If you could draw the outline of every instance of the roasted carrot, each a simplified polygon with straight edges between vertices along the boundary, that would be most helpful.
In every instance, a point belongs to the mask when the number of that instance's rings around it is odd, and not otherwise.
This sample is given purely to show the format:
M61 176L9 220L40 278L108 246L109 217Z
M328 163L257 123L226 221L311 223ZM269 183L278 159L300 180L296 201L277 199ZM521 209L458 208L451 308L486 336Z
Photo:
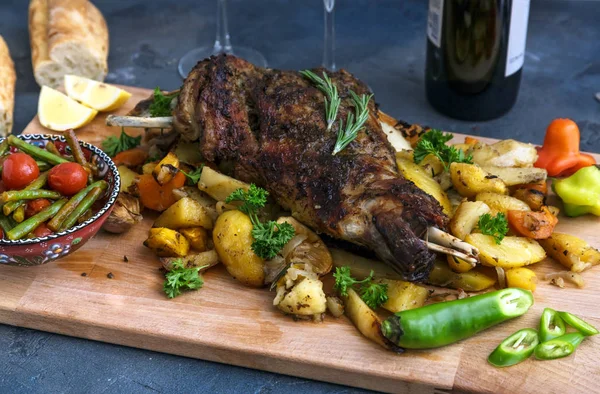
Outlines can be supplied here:
M558 218L552 214L548 208L544 206L541 211L537 212L533 211L509 210L507 216L510 227L517 233L522 236L534 239L547 239L553 232L555 227L558 222Z
M118 153L113 159L114 163L118 166L119 165L124 165L129 167L133 167L141 165L147 160L148 156L148 152L142 148L137 147Z
M139 192L140 202L147 208L158 211L163 211L176 202L176 200L172 192L173 190L184 186L187 177L182 173L178 172L171 181L161 186L154 178L151 174L139 175L137 183L137 188Z

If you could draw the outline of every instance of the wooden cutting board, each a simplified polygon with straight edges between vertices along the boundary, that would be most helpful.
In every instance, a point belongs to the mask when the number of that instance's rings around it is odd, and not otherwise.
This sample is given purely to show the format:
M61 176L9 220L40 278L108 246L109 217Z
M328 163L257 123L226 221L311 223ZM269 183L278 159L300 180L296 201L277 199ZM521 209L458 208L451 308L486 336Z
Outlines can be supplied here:
M271 306L274 294L265 289L245 288L232 279L221 266L205 273L205 287L168 301L162 290L163 276L157 259L142 243L153 220L149 216L140 224L123 235L99 234L73 255L43 266L27 268L0 266L0 322L7 324L280 373L348 385L390 392L424 392L467 391L516 393L535 393L600 392L597 379L600 374L600 350L598 338L587 339L573 356L562 360L541 362L532 359L517 366L500 370L487 365L486 358L502 339L521 328L537 326L541 312L547 306L572 312L600 327L600 266L584 273L587 287L560 289L541 281L535 294L536 305L526 315L457 344L431 351L409 351L402 355L386 351L361 336L345 317L337 319L328 316L323 323L297 322L281 314ZM557 230L582 236L595 246L600 247L600 219L592 216L574 219L561 218ZM120 130L104 126L104 115L100 115L90 124L77 132L81 139L97 145L108 135L117 134ZM151 91L147 89L125 87L134 95L118 113L125 113ZM533 267L541 278L547 272L561 268L558 263L547 261ZM35 118L23 133L48 133ZM456 139L462 141L463 135L457 135Z

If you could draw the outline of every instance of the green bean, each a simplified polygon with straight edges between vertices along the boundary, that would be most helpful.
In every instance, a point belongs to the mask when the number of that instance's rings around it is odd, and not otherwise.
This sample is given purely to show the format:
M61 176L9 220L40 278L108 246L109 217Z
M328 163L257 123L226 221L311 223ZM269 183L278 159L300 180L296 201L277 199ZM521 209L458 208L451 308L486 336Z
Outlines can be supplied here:
M45 149L49 152L55 155L63 158L67 160L71 161L73 160L69 160L69 158L62 155L54 143L55 142L49 141L48 141L45 146Z
M94 187L77 206L66 219L65 219L60 228L59 231L64 231L74 225L79 217L87 211L93 204L105 191L99 187Z
M20 139L13 135L9 135L7 139L9 145L16 147L22 151L37 159L50 163L55 165L68 162L68 160L54 154L46 150L33 145L26 142Z
M21 238L25 236L37 228L41 224L50 218L54 216L67 201L67 199L62 199L57 201L48 207L41 211L35 215L25 220L6 233L7 237L12 240L16 240Z
M42 188L46 184L48 177L48 172L44 172L38 176L38 178L32 182L26 187L22 190L37 190ZM25 203L25 201L14 201L6 203L3 207L3 213L7 216L11 214L17 208Z
M0 143L0 156L3 155L9 151L9 145L7 140L6 139Z
M20 223L24 221L25 217L25 207L26 206L22 205L14 211L13 215L13 219L18 223Z
M33 190L12 190L3 192L0 196L0 202L5 203L23 200L31 200L41 198L46 198L55 200L61 198L61 194L58 192L49 190L41 189L37 189Z
M53 231L57 231L61 228L64 221L76 208L86 196L94 187L98 187L104 190L109 186L105 181L101 180L86 187L73 196L61 209L47 224L48 228Z
M15 227L17 223L16 223L12 217L6 216L0 213L0 227L5 233Z
M45 171L49 170L52 166L48 163L41 161L36 161L36 165L37 164L40 171Z
M85 167L87 166L87 161L73 129L70 129L63 132L63 134L71 150L73 156L76 162Z

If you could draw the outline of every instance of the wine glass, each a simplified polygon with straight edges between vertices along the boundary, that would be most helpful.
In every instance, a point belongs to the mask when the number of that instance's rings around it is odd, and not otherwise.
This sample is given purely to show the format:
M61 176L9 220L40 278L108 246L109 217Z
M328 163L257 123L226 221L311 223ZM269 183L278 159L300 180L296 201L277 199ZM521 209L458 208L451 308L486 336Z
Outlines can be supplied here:
M335 53L335 37L334 14L335 0L323 0L324 8L324 39L323 62L323 67L331 71L335 71L336 69L335 61L334 57Z
M182 78L186 78L192 68L196 65L198 61L202 60L211 56L223 53L237 56L244 59L257 66L266 67L267 63L263 55L259 52L251 48L245 47L237 47L233 48L230 39L230 35L228 31L228 25L226 7L226 0L217 0L217 9L216 38L213 47L202 47L196 48L190 51L181 58L178 65L178 72Z

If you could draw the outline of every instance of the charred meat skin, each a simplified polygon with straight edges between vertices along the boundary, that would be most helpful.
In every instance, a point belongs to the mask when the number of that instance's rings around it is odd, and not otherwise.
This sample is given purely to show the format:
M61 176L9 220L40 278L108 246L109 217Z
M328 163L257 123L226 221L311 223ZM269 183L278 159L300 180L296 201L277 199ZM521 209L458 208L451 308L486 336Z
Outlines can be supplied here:
M447 221L437 201L400 175L395 162L395 153L381 128L373 99L369 104L370 116L359 136L337 155L332 155L339 127L338 121L328 133L324 110L324 95L297 72L258 68L234 56L219 55L199 63L184 82L175 112L175 127L186 138L200 141L201 152L207 161L218 163L225 161L234 163L233 177L265 187L279 204L290 210L295 217L318 232L369 248L408 280L421 281L427 278L435 257L422 239L428 227L433 226L444 229ZM367 87L346 71L342 70L329 75L338 88L342 103L337 117L345 120L349 112L354 110L349 94L349 89L359 94L368 93ZM316 69L318 76L324 70Z

